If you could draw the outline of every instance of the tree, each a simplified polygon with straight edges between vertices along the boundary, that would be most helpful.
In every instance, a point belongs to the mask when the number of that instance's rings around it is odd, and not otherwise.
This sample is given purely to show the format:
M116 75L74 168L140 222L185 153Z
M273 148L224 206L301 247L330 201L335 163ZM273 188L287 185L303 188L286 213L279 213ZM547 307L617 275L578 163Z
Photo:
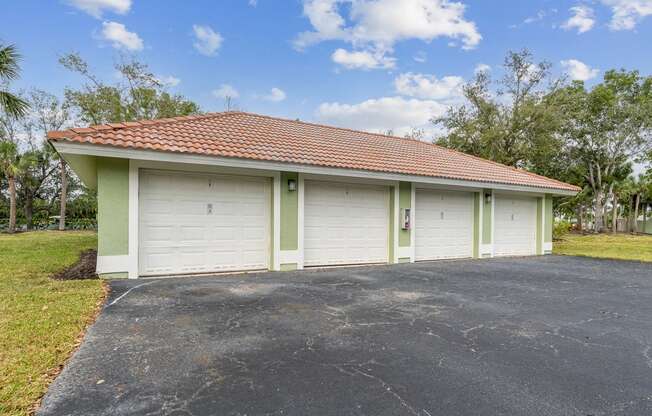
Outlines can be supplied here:
M475 79L463 88L466 101L462 106L452 106L443 117L433 119L432 122L445 128L448 133L437 141L441 145L512 166L527 168L543 174L550 173L549 164L539 162L549 158L551 154L558 154L562 144L555 135L559 120L557 107L550 92L557 90L562 84L562 80L550 80L550 71L551 65L547 62L534 63L532 55L527 49L519 52L509 52L504 63L506 74L497 84L497 91L492 90L492 80L488 71L482 71L476 74ZM565 166L561 162L559 167Z
M8 87L9 82L18 78L20 71L18 63L21 57L14 45L4 45L0 44L0 109L5 114L16 119L24 116L27 111L28 107L27 103L19 97L9 92Z
M577 80L571 85L555 93L557 97L556 101L563 115L560 133L570 157L581 167L585 181L592 190L594 204L593 208L595 217L594 228L596 232L602 231L604 224L604 207L616 181L622 180L623 173L632 160L638 160L650 147L650 133L652 125L652 78L642 78L637 71L609 71L605 74L603 83L594 86L591 90L587 90L583 82Z
M32 189L36 192L53 171L48 167L51 160L58 160L59 177L60 183L59 230L65 230L67 196L69 183L67 165L64 159L57 154L48 142L44 139L48 131L61 130L66 124L70 122L70 113L68 103L65 102L61 103L57 97L44 91L36 89L31 91L29 97L30 103L34 114L32 119L28 128L35 127L42 135L43 144L40 156L43 163L40 172L40 180L32 181L39 186ZM28 227L30 223L28 220Z
M80 89L73 89L67 88L65 92L66 102L75 109L83 122L90 124L100 124L148 119L163 118L187 115L199 113L199 106L193 102L180 95L172 95L165 91L161 82L151 73L146 65L135 60L125 61L115 65L115 69L121 75L121 81L113 85L106 84L91 72L87 63L77 54L71 53L60 58L59 62L67 69L82 76L85 81Z
M23 156L19 154L17 144L11 141L0 141L0 172L7 178L9 191L10 208L8 230L9 233L14 233L16 228L16 177L33 163L31 159L27 156Z

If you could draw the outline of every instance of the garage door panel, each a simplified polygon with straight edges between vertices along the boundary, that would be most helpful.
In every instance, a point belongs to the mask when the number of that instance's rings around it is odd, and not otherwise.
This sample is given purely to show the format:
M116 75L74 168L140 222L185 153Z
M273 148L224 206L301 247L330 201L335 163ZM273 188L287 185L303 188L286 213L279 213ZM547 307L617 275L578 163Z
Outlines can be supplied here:
M415 225L415 252L417 261L453 258L460 258L473 257L473 194L469 193L440 191L434 190L423 190L419 189L416 194Z
M536 254L536 198L497 195L494 204L495 214L494 235L494 254L497 256L507 256L532 255Z
M202 273L231 270L265 269L269 267L270 234L270 211L271 189L269 179L229 176L206 175L153 171L144 171L140 173L139 260L140 275L192 273ZM212 203L212 213L208 207Z
M304 201L304 262L306 266L387 262L387 252L389 215L388 211L389 195L386 187L312 181L306 181Z

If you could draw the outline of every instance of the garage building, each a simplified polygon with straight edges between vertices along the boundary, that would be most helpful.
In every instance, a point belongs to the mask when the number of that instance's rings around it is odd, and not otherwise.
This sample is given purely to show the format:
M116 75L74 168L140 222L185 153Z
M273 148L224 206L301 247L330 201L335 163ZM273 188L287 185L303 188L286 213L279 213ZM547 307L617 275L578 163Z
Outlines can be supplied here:
M111 124L48 133L49 140L87 186L98 192L98 273L105 277L129 277L200 274L261 270L291 270L315 267L548 254L552 249L552 198L556 195L574 195L580 190L575 186L420 141L240 112L225 112L167 119Z

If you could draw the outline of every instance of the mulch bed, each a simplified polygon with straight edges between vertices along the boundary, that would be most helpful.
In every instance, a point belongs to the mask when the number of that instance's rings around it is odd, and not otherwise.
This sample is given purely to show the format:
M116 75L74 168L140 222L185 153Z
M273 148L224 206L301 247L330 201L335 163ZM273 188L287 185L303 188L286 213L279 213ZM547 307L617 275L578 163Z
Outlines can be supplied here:
M79 261L67 268L50 276L52 279L59 280L75 280L98 279L96 272L96 262L97 254L96 250L91 249L81 252Z

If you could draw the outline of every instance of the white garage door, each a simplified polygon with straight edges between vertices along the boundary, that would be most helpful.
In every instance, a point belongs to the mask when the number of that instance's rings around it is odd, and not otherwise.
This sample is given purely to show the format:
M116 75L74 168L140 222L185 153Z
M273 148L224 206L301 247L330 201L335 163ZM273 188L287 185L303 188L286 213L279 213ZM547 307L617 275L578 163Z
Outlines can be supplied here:
M535 198L504 196L499 195L495 196L494 253L497 256L511 256L532 255L536 254L536 216L537 204Z
M306 181L304 200L304 262L305 266L356 264L387 262L388 254L389 195L386 187L310 181Z
M270 178L264 178L205 175L154 171L143 171L140 175L139 198L139 275L202 273L241 270L268 269L270 256Z
M473 208L473 193L447 192L419 189L416 192L415 229L415 253L417 261L453 258L460 258L473 257L473 227L474 223Z

